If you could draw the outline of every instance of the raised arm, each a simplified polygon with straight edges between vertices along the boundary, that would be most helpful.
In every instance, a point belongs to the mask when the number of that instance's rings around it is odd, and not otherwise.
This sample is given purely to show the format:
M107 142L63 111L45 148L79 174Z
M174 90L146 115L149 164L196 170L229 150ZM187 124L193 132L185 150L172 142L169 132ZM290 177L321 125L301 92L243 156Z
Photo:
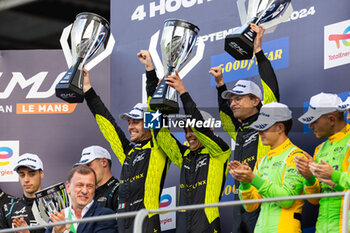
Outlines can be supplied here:
M157 76L155 71L150 53L148 50L141 50L137 55L138 58L141 63L145 66L146 74L146 86L147 96L153 96L154 93L158 84L159 80Z
M229 154L231 153L230 148L220 137L216 136L210 128L204 127L199 127L198 128L196 124L191 127L196 136L207 149L208 149L210 156L218 156L224 153ZM190 117L191 120L200 121L204 122L203 117L197 107L197 106L184 86L182 81L178 74L177 70L175 75L170 76L165 79L168 85L176 89L176 90L180 95L186 115Z
M163 150L172 162L181 169L182 166L183 156L187 148L186 146L181 144L170 132L168 128L163 127L160 129L152 129L151 131L153 136L159 145ZM153 65L151 56L149 51L145 50L141 50L137 55L141 63L145 66L146 72L146 88L148 99L150 99L155 91L159 80L157 76Z
M111 147L121 164L123 164L126 157L126 152L130 150L131 144L120 127L117 124L114 118L91 86L88 70L84 69L84 87L85 99L89 108L91 112L94 116L99 127L106 140L109 142Z
M229 134L232 139L236 140L237 131L236 130L238 125L238 121L235 117L234 119L233 113L230 107L230 101L222 98L222 93L227 90L227 88L223 80L222 67L218 66L219 67L212 67L209 72L213 76L216 83L217 94L219 110L221 120L224 131Z
M258 64L259 76L260 74L263 90L263 99L265 104L272 102L279 102L280 98L278 84L276 75L270 61L266 57L263 52L261 45L262 45L262 41L263 35L265 30L263 26L258 26L254 24L251 24L251 29L257 33L254 43L254 50L255 54Z

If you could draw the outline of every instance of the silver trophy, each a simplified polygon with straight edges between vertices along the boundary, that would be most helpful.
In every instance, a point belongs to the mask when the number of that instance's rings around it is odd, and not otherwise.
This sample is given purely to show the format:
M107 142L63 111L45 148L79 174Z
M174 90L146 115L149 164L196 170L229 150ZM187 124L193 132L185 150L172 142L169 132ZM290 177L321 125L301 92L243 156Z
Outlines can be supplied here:
M164 27L160 44L161 48L162 59L165 75L152 97L150 101L150 107L153 109L157 109L166 114L173 114L179 112L178 96L176 90L166 84L164 78L175 73L175 70L178 70L184 66L189 59L191 53L196 43L199 30L197 26L185 21L176 19L169 19L164 22Z
M92 13L85 12L77 15L70 32L71 41L72 65L60 81L56 86L56 96L70 103L78 103L83 102L84 98L83 87L83 73L82 69L89 58L90 58L99 50L101 46L109 36L110 30L109 22L99 15Z
M253 55L254 41L256 34L250 27L250 23L257 24L257 25L262 24L267 25L264 27L271 27L276 25L286 20L290 15L292 13L291 0L250 0L249 2L247 18L245 24L234 31L230 34L226 36L225 41L225 51L229 53L233 57L237 60L242 60L251 59Z
M70 206L70 200L65 187L64 183L59 183L55 185L54 185L42 190L35 193L36 197L35 202L36 210L33 211L34 216L38 215L43 221L47 223L49 220L50 215L56 211L59 212L64 209Z

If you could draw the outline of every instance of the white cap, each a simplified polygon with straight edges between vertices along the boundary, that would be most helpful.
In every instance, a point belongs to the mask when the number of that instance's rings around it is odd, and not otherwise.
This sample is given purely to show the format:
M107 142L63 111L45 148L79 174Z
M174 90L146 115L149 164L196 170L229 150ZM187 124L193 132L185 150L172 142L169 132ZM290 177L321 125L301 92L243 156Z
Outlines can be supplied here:
M252 94L256 96L261 100L262 100L262 92L258 85L252 81L246 80L239 80L238 83L237 81L232 89L233 90L227 90L222 93L222 98L225 99L230 99L230 97L232 94L241 95Z
M249 127L254 129L258 131L262 131L266 130L278 122L283 122L292 119L292 113L288 106L284 104L275 102L272 102L262 106L260 110L259 115L257 121L253 122Z
M132 108L130 112L126 113L120 114L120 116L119 116L121 120L128 120L128 118L137 119L143 119L143 112L148 110L148 105L144 103L138 103Z
M325 114L333 112L338 111L338 107L342 102L342 100L336 94L326 93L320 92L322 93L312 96L309 103L309 107L307 112L305 113L298 119L301 123L306 124L310 124L317 120L320 117Z
M19 157L14 168L14 169L17 173L19 167L23 167L21 166L27 167L33 170L40 170L38 169L44 170L43 168L43 164L39 157L37 155L29 153L26 153L20 156Z
M350 109L350 96L348 96L346 100L340 104L339 104L337 109L339 110L337 111L345 111Z
M111 160L111 156L109 152L105 149L104 148L99 146L93 145L94 146L87 147L83 149L80 161L73 166L76 166L86 164L87 164L91 162L96 159L101 158L105 158L109 160Z

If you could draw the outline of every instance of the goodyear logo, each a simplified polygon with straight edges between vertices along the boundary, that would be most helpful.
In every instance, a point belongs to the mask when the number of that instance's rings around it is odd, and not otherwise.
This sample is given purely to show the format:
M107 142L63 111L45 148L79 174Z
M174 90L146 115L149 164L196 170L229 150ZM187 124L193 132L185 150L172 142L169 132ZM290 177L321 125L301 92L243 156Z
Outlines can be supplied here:
M254 128L262 130L263 129L267 126L266 122L265 124L262 124L254 125Z
M240 61L236 60L227 53L226 52L221 54L217 55L211 57L211 66L221 66L223 69L224 81L226 83L250 77L254 76L259 75L257 61L255 56L250 60L244 60ZM283 37L275 40L263 43L263 50L267 58L271 61L272 65L275 70L286 68L289 66L289 37ZM215 86L216 84L213 77L211 79L211 85Z
M347 110L349 106L349 104L342 104L337 107L341 110Z
M311 122L314 118L313 116L310 117L302 118L303 121L307 123L307 122Z
M314 107L311 105L309 105L309 108L315 110L316 110L316 107Z
M246 85L241 84L238 84L234 85L234 89L236 87L241 87L246 88Z
M271 115L263 112L260 112L259 115L261 116L268 117L269 119L270 116Z
M31 161L35 163L37 162L37 160L29 158L25 158L20 160L16 163L21 163L21 162L29 160L27 161Z

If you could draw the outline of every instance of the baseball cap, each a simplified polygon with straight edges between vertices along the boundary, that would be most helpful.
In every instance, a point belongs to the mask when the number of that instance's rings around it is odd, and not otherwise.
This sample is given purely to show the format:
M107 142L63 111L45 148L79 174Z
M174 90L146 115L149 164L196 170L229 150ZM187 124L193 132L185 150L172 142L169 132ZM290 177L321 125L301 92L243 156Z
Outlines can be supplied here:
M246 80L238 80L240 81L236 82L232 89L233 90L227 90L222 93L222 98L225 99L230 99L230 97L232 94L241 95L252 94L256 96L261 100L262 100L262 94L261 90L257 84L252 81Z
M298 118L299 121L304 124L310 124L317 120L320 117L325 114L333 112L338 111L338 107L342 102L342 101L338 95L329 93L324 93L322 92L316 95L315 95L310 98L309 106L307 112Z
M292 119L292 113L288 106L284 104L275 102L272 102L262 106L259 113L258 119L249 126L249 127L254 129L258 131L262 131L266 130L278 122L283 122Z
M138 103L127 113L120 114L120 116L119 116L121 120L128 120L128 118L137 119L143 119L143 112L148 110L148 105L144 103Z
M345 101L338 105L338 111L345 111L350 109L350 94Z
M98 158L105 158L109 160L111 160L111 156L109 152L104 148L100 146L94 145L93 146L87 147L83 149L80 161L73 166L76 166L86 164L87 164Z
M27 167L33 170L40 170L38 169L44 170L43 168L43 164L39 157L37 155L29 153L26 153L20 156L19 157L14 168L14 169L17 173L18 168L23 166L26 167Z

